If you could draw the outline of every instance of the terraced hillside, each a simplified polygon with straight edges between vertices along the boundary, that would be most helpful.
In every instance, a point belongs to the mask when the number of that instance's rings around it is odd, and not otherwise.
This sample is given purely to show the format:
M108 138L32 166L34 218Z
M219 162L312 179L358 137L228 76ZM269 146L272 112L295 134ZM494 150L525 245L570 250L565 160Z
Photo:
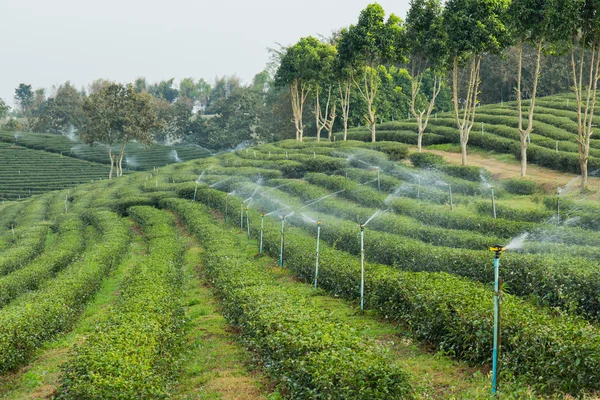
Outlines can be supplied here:
M579 173L579 165L577 153L577 117L574 96L569 94L537 98L534 119L534 130L530 136L531 142L528 148L528 162L560 171ZM476 122L469 138L469 147L510 154L520 158L520 143L519 139L516 102L508 102L501 104L485 105L476 109ZM459 143L459 137L453 115L449 113L433 114L423 139L424 146ZM385 122L377 126L378 140L395 141L417 145L417 127L415 122L407 121ZM600 140L592 135L589 168L591 174L600 169ZM366 127L350 129L348 139L370 141L370 133ZM600 124L600 117L595 116L594 124ZM336 137L338 141L342 135L338 133Z
M483 169L450 165L422 156L411 156L414 165L435 164L436 169L407 166L408 147L398 143L326 143L285 141L80 186L68 196L65 190L0 206L0 394L7 399L36 398L290 398L323 399L487 398L493 327L493 276L491 244L515 242L500 260L503 283L500 391L504 398L564 398L565 394L592 398L600 392L599 268L600 223L596 204L566 192L557 214L555 196L513 181L497 182ZM361 310L360 224L364 226L365 276ZM491 184L495 190L496 218L491 205Z
M97 163L109 165L109 161L106 149L100 146L91 147L75 138L62 135L31 133L0 132L0 141L38 150L43 150L65 156L77 158ZM168 164L196 159L208 156L210 152L205 149L197 147L153 145L147 148L140 144L132 142L126 146L126 155L123 166L129 170L147 170L157 167L162 167Z

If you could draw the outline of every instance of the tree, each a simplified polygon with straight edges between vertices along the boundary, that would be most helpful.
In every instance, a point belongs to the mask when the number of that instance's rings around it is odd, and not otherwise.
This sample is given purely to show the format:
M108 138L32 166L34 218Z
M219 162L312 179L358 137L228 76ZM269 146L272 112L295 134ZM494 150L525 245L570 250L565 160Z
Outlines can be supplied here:
M179 90L173 87L174 83L174 78L165 81L163 80L156 84L149 85L147 91L155 97L158 98L164 99L170 103L174 103L179 95Z
M312 86L314 94L314 113L317 132L317 141L320 141L321 131L326 128L328 135L328 140L331 141L332 131L336 116L336 97L334 88L335 82L333 69L337 52L335 46L325 43L322 43L316 48L318 56L317 64L314 71L315 80L312 82ZM321 96L324 91L326 95L326 99L324 109L321 103Z
M406 31L406 43L409 56L409 71L411 75L411 94L410 111L417 123L418 129L417 148L420 153L422 150L422 138L429 121L430 116L435 106L436 99L442 87L444 79L444 68L446 53L446 40L444 36L441 0L411 0L410 7L405 23ZM431 96L424 96L422 90L423 80L428 70L433 76Z
M128 142L135 140L146 145L150 144L152 139L151 132L158 127L159 123L152 104L152 96L147 93L137 93L131 84L124 86L120 84L113 83L103 87L99 92L92 94L83 101L83 109L86 119L80 136L83 141L90 145L101 145L107 148L111 166L108 179L112 179L115 168L117 176L121 176L123 172L122 161L125 155L125 148ZM113 153L113 145L119 145L118 153Z
M510 0L448 0L443 13L443 18L449 58L451 62L452 74L452 85L455 119L459 132L462 155L462 164L467 166L467 146L470 132L475 121L475 114L478 101L481 60L484 53L498 54L507 44L509 37L507 28L504 21ZM467 84L464 93L462 114L460 108L459 71L466 66Z
M83 123L84 117L82 107L83 103L83 99L80 92L68 81L64 84L59 86L54 97L46 100L40 112L36 126L36 130L47 132L64 134L73 129L79 129Z
M0 119L4 119L7 115L10 109L10 106L7 105L4 101L5 100L0 99Z
M400 61L404 60L402 41L403 29L401 19L392 14L385 21L385 12L379 4L369 4L360 14L357 25L351 25L347 31L342 32L338 46L338 50L341 59L345 65L352 65L352 69L358 71L352 77L355 86L361 96L365 101L367 108L364 118L370 127L372 142L376 141L376 109L374 105L380 83L379 78L378 67L386 61Z
M521 145L521 177L525 178L527 167L527 156L528 138L533 130L533 119L541 65L542 52L553 27L549 22L549 0L512 0L509 10L509 24L512 36L517 43L518 56L517 67L517 80L516 91L518 115L518 128ZM526 42L536 47L535 68L531 90L530 101L526 128L523 127L523 107L522 102L523 98L522 85L523 59L523 49Z
M136 92L138 93L147 92L147 86L146 78L144 77L138 77L134 82L133 86Z
M320 63L319 48L324 45L317 39L313 37L300 38L298 43L285 49L281 58L281 62L275 76L275 84L279 86L288 86L290 92L294 123L296 130L296 140L302 142L304 130L303 117L304 104L314 84L318 77L317 70Z
M591 138L594 126L593 121L595 110L600 72L600 0L552 0L550 9L554 12L553 17L556 22L556 27L553 33L553 37L559 44L563 48L570 53L573 87L576 96L578 131L578 151L580 167L582 178L582 189L587 189L588 183L588 164Z
M29 110L33 104L34 98L34 93L31 85L22 83L15 89L15 94L14 99L19 105L23 113L27 117L29 114Z

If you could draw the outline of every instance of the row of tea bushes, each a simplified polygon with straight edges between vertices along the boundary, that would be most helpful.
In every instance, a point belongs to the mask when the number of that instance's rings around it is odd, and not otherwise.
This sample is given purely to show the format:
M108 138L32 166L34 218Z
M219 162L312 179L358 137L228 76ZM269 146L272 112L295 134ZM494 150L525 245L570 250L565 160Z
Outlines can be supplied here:
M215 224L206 207L184 200L164 200L163 205L177 213L191 232L197 236L204 246L203 260L208 278L214 286L222 300L224 314L230 323L241 330L247 346L259 354L270 375L278 381L287 398L330 399L404 399L412 397L412 391L406 374L382 355L375 343L359 338L346 324L331 317L329 313L310 304L309 300L292 289L278 285L259 263L244 254L234 233Z
M178 239L174 218L168 214L153 207L130 207L129 214L140 226L147 241L148 253L129 270L119 288L119 298L110 311L108 319L97 325L95 330L82 345L75 347L68 362L63 366L62 382L60 398L76 399L89 398L167 398L177 369L177 353L184 335L184 312L181 300L181 284L182 277L180 267L184 246Z

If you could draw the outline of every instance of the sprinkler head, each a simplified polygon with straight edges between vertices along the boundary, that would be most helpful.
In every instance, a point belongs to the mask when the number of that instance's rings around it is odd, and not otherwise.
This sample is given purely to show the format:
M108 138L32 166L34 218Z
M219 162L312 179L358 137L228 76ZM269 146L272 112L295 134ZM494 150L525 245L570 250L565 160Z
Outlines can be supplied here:
M360 230L363 231L365 226L364 224L360 224Z
M496 258L499 258L501 253L507 249L501 245L494 245L490 247L489 250L495 252L496 254Z
M321 221L317 221L317 225L321 225Z
M245 211L248 211L248 207L245 207Z

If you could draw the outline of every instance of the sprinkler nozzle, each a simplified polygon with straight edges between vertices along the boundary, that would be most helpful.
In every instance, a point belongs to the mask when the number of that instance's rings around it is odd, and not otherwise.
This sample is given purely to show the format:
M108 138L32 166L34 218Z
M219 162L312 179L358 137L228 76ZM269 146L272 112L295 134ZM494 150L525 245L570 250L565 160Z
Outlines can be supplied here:
M321 221L317 221L317 225L321 225Z
M495 252L496 254L496 258L499 258L501 253L507 249L501 245L494 245L490 247L489 250Z
M363 231L365 226L364 224L360 224L360 230Z
M248 207L245 207L245 211L248 211Z

